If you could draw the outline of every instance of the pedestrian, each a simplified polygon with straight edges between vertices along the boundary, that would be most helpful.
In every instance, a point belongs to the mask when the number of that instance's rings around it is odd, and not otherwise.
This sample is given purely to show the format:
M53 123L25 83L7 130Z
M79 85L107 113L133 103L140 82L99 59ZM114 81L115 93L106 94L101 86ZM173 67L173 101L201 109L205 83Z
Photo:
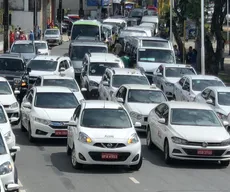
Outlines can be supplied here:
M192 63L191 60L193 52L193 50L192 46L190 46L188 52L186 56L186 62L187 64L191 64Z
M41 30L39 26L38 25L37 32L38 36L38 40L42 39L41 38Z
M22 40L27 40L26 36L23 31L20 31L20 35L19 39Z
M197 59L197 53L196 49L193 49L191 59L191 64L194 69L197 70L197 65L196 67Z
M20 33L19 32L17 28L15 28L14 36L14 40L19 40Z
M10 33L10 48L15 40L15 36L13 32L11 30Z
M175 46L174 44L173 48L174 48L175 55L178 59L180 56L180 52L176 44Z
M130 57L127 55L126 55L124 51L120 51L122 52L119 54L121 60L123 61L125 68L132 68L131 63Z
M29 36L29 40L34 41L34 35L33 30L31 30Z
M116 39L115 44L113 50L114 54L119 56L119 55L121 52L123 48L118 39Z

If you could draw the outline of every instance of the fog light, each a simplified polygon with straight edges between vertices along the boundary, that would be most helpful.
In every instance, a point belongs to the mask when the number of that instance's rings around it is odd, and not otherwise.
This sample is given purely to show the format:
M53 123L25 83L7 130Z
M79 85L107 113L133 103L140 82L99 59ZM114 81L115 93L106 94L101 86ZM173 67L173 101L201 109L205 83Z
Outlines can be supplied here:
M36 130L36 132L35 133L39 135L46 135L48 133L40 130Z
M86 161L85 157L80 153L78 154L80 159L84 161Z
M139 154L138 154L133 158L132 162L137 161L139 158Z

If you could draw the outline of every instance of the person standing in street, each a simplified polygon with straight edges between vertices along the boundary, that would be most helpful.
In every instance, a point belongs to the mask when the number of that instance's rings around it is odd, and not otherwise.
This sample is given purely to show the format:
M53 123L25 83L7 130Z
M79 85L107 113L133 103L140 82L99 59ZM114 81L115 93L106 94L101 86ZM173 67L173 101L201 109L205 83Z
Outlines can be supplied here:
M31 29L29 36L29 40L34 41L34 34L32 30Z
M15 36L13 32L11 30L9 35L10 37L10 48L15 40Z
M197 60L197 53L196 49L193 49L191 57L191 64L194 69L197 70L197 64L196 66Z
M26 36L23 31L20 31L20 35L19 39L22 40L27 40Z
M193 50L192 46L190 46L188 52L186 56L186 64L192 64L192 63L191 59L193 54Z
M15 40L19 40L20 33L19 32L17 28L15 28L14 39Z

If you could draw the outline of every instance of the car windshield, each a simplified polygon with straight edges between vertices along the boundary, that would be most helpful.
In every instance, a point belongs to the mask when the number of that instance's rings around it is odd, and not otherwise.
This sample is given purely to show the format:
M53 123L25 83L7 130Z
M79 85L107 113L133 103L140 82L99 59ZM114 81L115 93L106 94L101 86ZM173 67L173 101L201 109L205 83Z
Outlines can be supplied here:
M119 36L121 38L129 36L142 37L146 36L147 38L147 33L143 31L128 30L125 30L121 31L121 32Z
M175 63L175 56L173 52L174 51L168 50L152 49L145 49L141 48L140 50L139 48L139 56L138 61L144 62L165 63Z
M230 106L230 92L218 92L218 104L221 105L226 106Z
M214 126L222 126L218 118L212 110L195 109L177 108L173 108L175 109L171 109L171 124L174 125L181 125L186 126L184 125L191 126L209 126L207 127Z
M160 103L166 101L168 101L162 92L163 91L146 90L130 90L128 94L128 102L135 103Z
M91 53L107 53L108 51L107 47L91 46L73 46L71 52L71 60L80 60L82 61L86 53L90 52Z
M79 104L79 103L73 93L60 93L56 92L52 93L44 92L46 93L37 93L35 98L35 102L34 102L35 107L42 108L63 108L61 109L76 108Z
M6 123L7 121L7 119L5 115L4 111L2 107L0 107L0 123Z
M11 95L12 93L10 86L6 81L4 82L5 81L1 81L0 84L0 95Z
M0 133L0 155L8 154L7 153L6 147L2 136Z
M97 128L108 128L115 129L130 128L133 126L132 125L128 116L127 112L123 109L85 109L83 112L81 121L81 125L82 127Z
M194 79L196 80L192 80L192 90L197 91L203 91L206 87L213 86L222 86L220 87L226 86L219 80L212 80L198 79Z
M119 63L105 63L99 62L101 63L90 63L89 68L89 75L92 76L102 76L104 73L107 67L115 67L115 68L119 67Z
M24 71L25 69L25 67L23 61L21 59L5 58L0 58L0 72L1 70L6 71Z
M27 44L13 44L12 49L11 47L11 52L16 53L35 53L35 49L33 44L31 43Z
M59 35L59 30L46 30L45 35Z
M114 75L113 78L112 82L112 86L117 88L124 84L136 84L145 85L149 85L149 81L148 80L145 76L131 75Z
M38 49L47 49L47 44L45 43L35 43L35 45L37 48Z
M44 79L43 82L43 86L57 86L66 87L71 89L75 91L79 91L78 87L75 80L73 79Z
M142 17L143 15L143 14L142 10L135 10L135 9L131 11L129 17Z
M31 68L31 70L38 71L55 71L57 67L57 61L47 60L31 60L28 65L29 68Z
M73 25L72 32L71 40L75 40L78 36L95 37L96 38L99 34L100 36L99 31L100 27L96 25Z
M196 74L193 68L187 68L171 67L166 67L165 70L165 76L168 77L181 77L185 75L192 75Z

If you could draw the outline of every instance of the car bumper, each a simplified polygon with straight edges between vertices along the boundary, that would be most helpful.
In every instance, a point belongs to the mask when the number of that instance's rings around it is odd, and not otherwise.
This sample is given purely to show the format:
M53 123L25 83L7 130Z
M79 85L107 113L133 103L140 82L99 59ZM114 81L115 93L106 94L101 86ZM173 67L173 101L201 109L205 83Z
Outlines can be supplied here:
M188 160L196 160L215 161L230 160L230 146L214 147L206 147L206 148L199 146L192 146L175 144L171 142L170 149L170 157L175 159ZM207 153L208 152L209 154L198 154L198 151L202 151ZM210 154L210 150L211 152L212 150L212 154Z
M80 164L101 165L134 165L138 164L139 161L141 156L141 143L133 144L120 148L104 148L93 146L89 144L86 144L78 142L76 146L75 145L76 152L77 162L82 163ZM101 157L102 153L117 153L118 155L118 159L114 160L103 160ZM84 159L79 157L82 156L84 157Z
M20 120L20 109L18 108L11 109L9 108L5 108L6 111L9 118L14 117L18 119L17 121L19 122Z
M133 124L137 123L135 122L140 122L141 123L141 127L140 127L136 128L138 127L134 128L137 130L135 131L142 132L146 132L147 131L148 121L148 116L142 116L142 118L140 120L133 118L132 119Z
M4 175L0 175L0 180L1 178L4 187L7 188L5 187L9 184L14 184L15 182L15 180L14 171L13 171L9 173Z
M53 44L57 44L62 40L58 39L46 39L47 43L47 44L51 45Z
M10 149L14 146L16 145L16 141L15 136L12 131L12 137L11 135L10 139L6 139L6 142L9 149Z

